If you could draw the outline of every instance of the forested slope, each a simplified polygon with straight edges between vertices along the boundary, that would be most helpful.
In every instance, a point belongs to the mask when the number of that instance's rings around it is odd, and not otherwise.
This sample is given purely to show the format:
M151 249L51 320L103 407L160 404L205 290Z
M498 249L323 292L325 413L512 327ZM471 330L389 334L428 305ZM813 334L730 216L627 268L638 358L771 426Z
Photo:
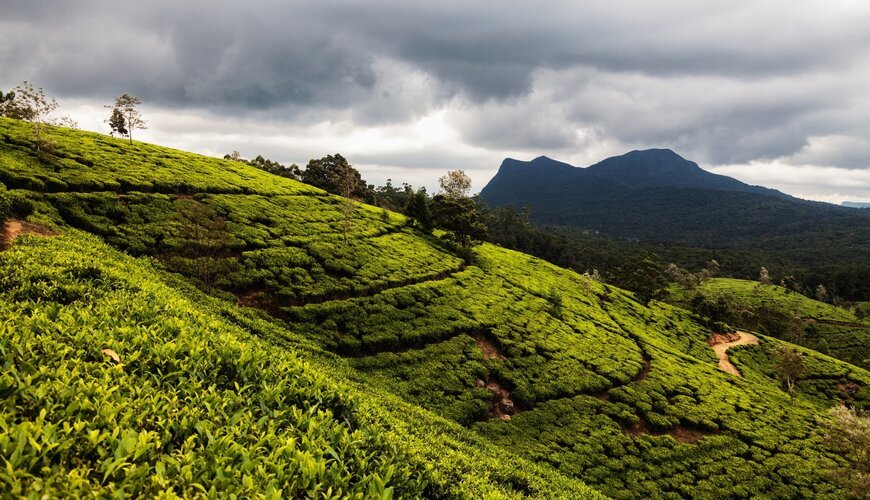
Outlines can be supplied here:
M372 433L371 456L394 466L395 491L452 496L463 493L509 492L570 497L588 493L578 479L613 497L842 496L824 470L842 462L815 431L818 419L841 400L860 406L868 405L868 372L807 350L807 367L793 402L773 373L769 351L780 341L762 336L761 345L729 350L743 377L722 373L707 342L710 333L687 311L661 303L640 304L631 294L519 253L484 244L468 255L410 227L402 216L359 204L349 211L347 201L310 187L239 164L137 143L130 145L100 135L56 129L49 131L56 144L51 153L33 151L25 124L0 119L0 177L21 206L33 204L32 220L53 223L73 243L67 250L59 237L17 243L4 259L40 258L41 274L4 288L10 307L29 300L37 310L61 301L50 293L54 283L83 273L49 263L51 254L67 252L101 270L93 284L102 290L121 262L176 271L214 296L185 291L193 310L206 303L209 321L226 322L227 338L246 339L266 356L302 363L302 372L320 373L334 365L345 379L336 391L356 394L360 406L347 421ZM372 487L365 474L387 474L367 461L333 483L354 491ZM193 369L201 384L217 384L230 361L223 360L219 369ZM136 258L115 254L75 230L85 230ZM126 357L126 343L112 344L110 330L94 340ZM397 401L396 397L464 425L470 432ZM39 404L14 417L20 426L39 418ZM99 294L85 291L72 302L92 309ZM291 403L304 409L316 404L302 388ZM68 341L63 324L54 328L60 345ZM346 415L343 405L324 403L336 415ZM108 370L113 364L96 353L94 362ZM176 303L176 297L146 301L148 305ZM154 347L155 366L168 347ZM495 458L493 445L508 451L502 460ZM264 361L262 377L277 375ZM513 455L545 464L537 469ZM106 459L96 454L93 464L99 470ZM7 324L18 330L25 320L14 319ZM137 405L139 399L130 395L123 405ZM112 472L125 481L127 468ZM225 384L215 388L245 393ZM179 291L160 284L166 294Z

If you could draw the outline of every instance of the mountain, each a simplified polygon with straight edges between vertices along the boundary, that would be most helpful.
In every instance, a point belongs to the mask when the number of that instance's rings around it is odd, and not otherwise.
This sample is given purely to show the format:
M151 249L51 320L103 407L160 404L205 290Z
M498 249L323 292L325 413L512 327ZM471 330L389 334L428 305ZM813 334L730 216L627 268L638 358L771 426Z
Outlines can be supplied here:
M870 281L870 267L866 259L866 250L870 244L870 211L861 211L824 203L801 200L771 189L748 185L730 177L712 174L666 148L632 152L605 160L585 168L579 168L541 156L529 162L505 159L496 175L481 191L481 197L490 206L531 206L530 217L538 224L605 236L619 240L693 248L722 249L759 254L772 271L799 274L808 279L829 279L843 273L855 275L858 281ZM866 292L858 286L856 297ZM854 279L843 277L844 286ZM743 260L759 261L754 255Z
M685 159L669 149L651 149L642 151L633 151L623 155L606 159L585 169L586 174L603 179L608 179L624 186L636 189L674 187L713 190L746 192L786 198L791 198L778 191L758 186L751 186L730 177L714 174L701 169L698 164Z
M859 202L844 201L840 204L844 207L853 208L870 208L870 202Z
M870 372L763 334L740 333L733 343L689 311L660 302L642 303L631 293L521 253L486 244L464 251L412 227L402 215L358 203L348 217L347 200L244 164L86 132L46 127L38 149L27 123L0 118L0 216L8 217L0 236L0 363L0 454L5 464L0 475L12 495L95 496L219 495L312 497L541 498L846 497L826 470L850 463L818 435L818 424L836 404L870 407ZM807 363L791 395L776 376L776 348L794 348Z
M528 162L508 158L503 161L498 173L486 186L481 193L488 202L501 205L504 200L512 199L524 192L526 197L533 197L535 191L545 191L552 194L568 191L568 187L586 194L601 193L606 196L619 195L627 190L637 190L659 188L684 188L752 193L799 201L773 189L748 185L730 177L714 174L701 169L696 163L688 161L669 149L650 149L642 151L633 151L623 155L609 158L586 168L580 168L542 156Z

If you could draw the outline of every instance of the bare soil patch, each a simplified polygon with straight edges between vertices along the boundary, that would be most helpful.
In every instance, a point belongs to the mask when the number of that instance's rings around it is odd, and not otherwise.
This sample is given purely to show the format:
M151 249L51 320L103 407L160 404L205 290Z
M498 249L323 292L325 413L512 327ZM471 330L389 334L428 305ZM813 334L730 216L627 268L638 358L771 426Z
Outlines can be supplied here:
M498 418L502 420L510 420L512 415L515 415L521 411L512 400L509 391L500 384L498 380L490 374L484 379L477 379L477 386L485 388L492 394L492 398L489 403L489 409L488 416L491 418Z
M655 430L651 428L645 419L641 418L639 422L630 427L623 429L625 433L634 438L643 435L651 435L658 436L669 435L678 442L691 444L700 441L706 434L704 431L691 427L680 425L664 430Z
M25 221L17 220L7 220L0 231L0 250L11 247L14 242L20 235L31 234L42 236L52 236L57 234L55 232L41 225Z
M479 334L474 336L476 345L480 348L485 359L496 359L503 360L507 359L501 352L499 348L490 340L481 334Z

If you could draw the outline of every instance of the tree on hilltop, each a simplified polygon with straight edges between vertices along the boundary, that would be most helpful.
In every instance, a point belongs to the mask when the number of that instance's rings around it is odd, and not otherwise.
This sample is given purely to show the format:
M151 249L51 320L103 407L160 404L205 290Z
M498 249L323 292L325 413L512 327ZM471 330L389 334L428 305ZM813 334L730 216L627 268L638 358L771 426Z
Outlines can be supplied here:
M412 191L408 194L406 203L404 207L404 211L407 216L412 218L421 230L428 233L432 231L435 223L430 205L430 199L424 187L420 187L416 192Z
M138 107L142 102L138 97L125 93L116 98L114 104L105 106L108 109L112 109L110 117L107 121L109 123L113 133L117 132L123 136L127 136L131 144L134 129L147 129L147 122L143 119ZM122 124L119 116L124 119Z
M59 106L55 98L48 98L45 94L43 87L35 88L29 81L24 81L13 90L0 96L0 116L5 116L11 118L27 121L33 124L34 141L37 151L49 144L42 138L42 126L56 123L50 116Z
M449 231L448 238L454 241L463 247L469 248L478 244L486 238L487 230L485 225L481 222L481 218L474 200L466 197L454 198L439 193L432 199L432 211L436 225L441 228Z
M349 191L349 196L362 200L369 200L369 191L366 182L361 178L361 174L340 154L336 154L317 159L313 159L309 161L306 168L301 175L301 180L306 183L325 190L331 193L344 196Z

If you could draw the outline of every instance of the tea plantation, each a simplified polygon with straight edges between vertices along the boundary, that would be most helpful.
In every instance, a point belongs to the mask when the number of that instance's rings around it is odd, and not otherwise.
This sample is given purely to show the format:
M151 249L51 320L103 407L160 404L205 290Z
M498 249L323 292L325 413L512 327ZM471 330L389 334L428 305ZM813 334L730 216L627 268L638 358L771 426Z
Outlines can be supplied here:
M704 304L714 304L714 314L723 315L721 319L739 327L755 329L767 334L805 346L864 368L870 368L870 321L859 319L854 311L816 300L777 285L763 285L753 281L723 278L717 278L701 283L697 290L674 290L673 301L690 308L698 304L699 296L705 299Z
M20 238L0 255L4 369L0 451L7 465L0 479L14 495L52 493L193 495L229 491L250 495L479 497L521 495L580 498L602 493L613 498L844 497L824 471L846 463L826 446L815 429L829 408L841 402L870 407L870 372L810 350L793 401L773 371L770 349L782 341L761 335L761 344L728 350L742 377L722 372L707 341L711 333L693 313L664 303L641 304L629 293L520 253L485 244L461 255L435 235L420 234L399 215L359 204L347 219L346 202L314 188L236 163L88 133L51 128L52 152L36 152L30 145L27 124L0 118L0 180L34 221L57 229L61 236Z

